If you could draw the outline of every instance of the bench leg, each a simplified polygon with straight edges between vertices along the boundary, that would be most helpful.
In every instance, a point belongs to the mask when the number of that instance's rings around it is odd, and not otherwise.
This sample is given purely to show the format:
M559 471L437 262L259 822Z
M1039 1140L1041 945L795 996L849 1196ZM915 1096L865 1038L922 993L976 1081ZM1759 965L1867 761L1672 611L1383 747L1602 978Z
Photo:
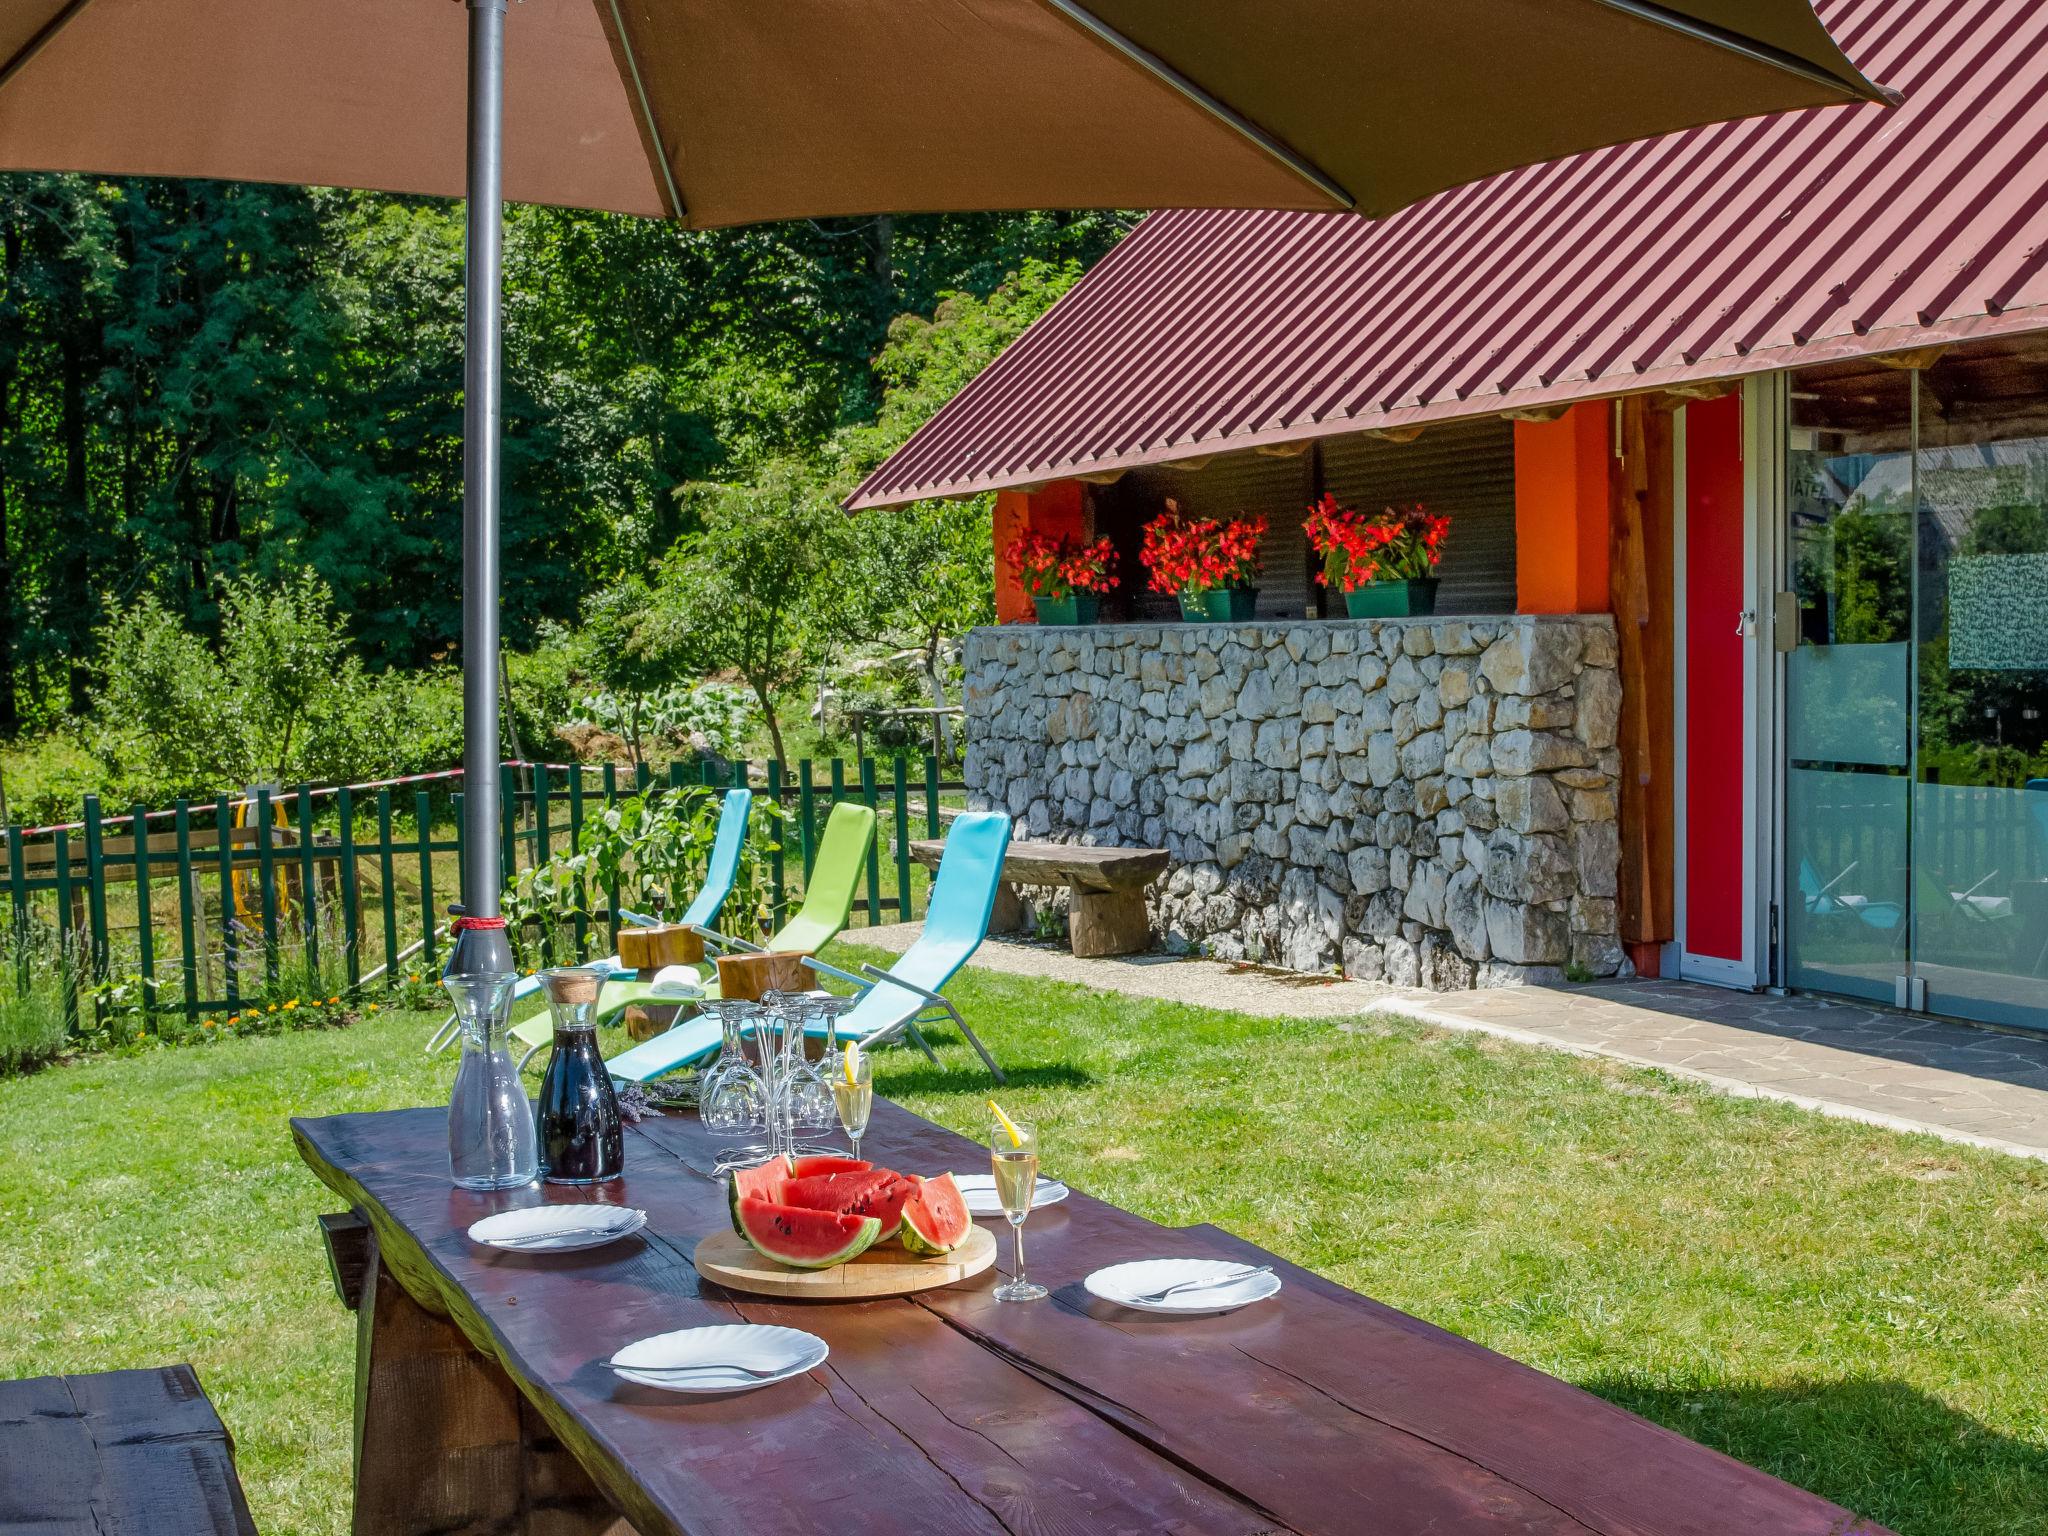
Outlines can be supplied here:
M359 1309L355 1425L355 1498L353 1532L367 1536L632 1536L632 1528L598 1492L570 1451L560 1444L498 1365L477 1351L454 1323L419 1306L380 1261L374 1261L374 1276L365 1286Z
M1133 954L1148 949L1151 939L1147 906L1142 888L1124 888L1108 891L1072 886L1069 920L1071 951L1076 957L1100 957Z
M998 885L988 930L993 933L1021 933L1030 931L1032 926L1028 919L1026 907L1014 883L1002 880Z

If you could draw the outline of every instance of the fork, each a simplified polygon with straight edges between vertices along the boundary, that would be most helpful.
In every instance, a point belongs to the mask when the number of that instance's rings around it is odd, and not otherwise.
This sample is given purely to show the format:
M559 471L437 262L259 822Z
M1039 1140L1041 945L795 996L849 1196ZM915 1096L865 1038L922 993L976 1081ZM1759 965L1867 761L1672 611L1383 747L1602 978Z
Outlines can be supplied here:
M1156 1304L1170 1296L1184 1291L1213 1288L1233 1284L1273 1272L1273 1267L1269 1264L1238 1269L1229 1273L1184 1281L1150 1292L1133 1293L1131 1300Z
M606 1363L616 1371L628 1371L637 1375L663 1377L685 1377L710 1372L736 1372L754 1379L766 1379L781 1375L790 1368L786 1365L769 1368L756 1368L737 1362L705 1362L697 1364L666 1366L635 1366L622 1363L615 1358Z

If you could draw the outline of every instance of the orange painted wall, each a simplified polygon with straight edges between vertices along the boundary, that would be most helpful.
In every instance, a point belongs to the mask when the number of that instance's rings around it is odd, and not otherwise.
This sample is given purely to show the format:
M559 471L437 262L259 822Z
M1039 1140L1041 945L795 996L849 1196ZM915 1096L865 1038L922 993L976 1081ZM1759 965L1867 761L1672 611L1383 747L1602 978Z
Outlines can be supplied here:
M1084 485L1077 480L1060 480L1033 492L1009 491L998 492L992 523L997 619L999 623L1035 622L1035 611L1016 570L1003 556L1012 541L1027 528L1051 534L1082 538L1087 534L1087 509Z
M1517 573L1517 608L1524 613L1609 612L1609 469L1611 403L1595 401L1578 404L1555 422L1516 422L1514 429Z

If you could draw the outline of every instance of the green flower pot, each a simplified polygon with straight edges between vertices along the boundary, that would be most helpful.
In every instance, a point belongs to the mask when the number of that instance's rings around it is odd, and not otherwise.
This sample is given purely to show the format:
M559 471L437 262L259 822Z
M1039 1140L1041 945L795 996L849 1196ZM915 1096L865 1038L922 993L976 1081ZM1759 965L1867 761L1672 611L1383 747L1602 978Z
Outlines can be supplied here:
M1093 624L1098 620L1099 598L1095 594L1075 592L1063 598L1034 597L1033 601L1039 624L1054 626L1071 626Z
M1183 591L1176 595L1182 622L1195 623L1208 623L1215 617L1210 606L1210 600L1213 594L1208 592L1191 593Z
M1425 616L1434 613L1439 578L1428 577L1416 579L1372 582L1344 593L1347 616L1355 618L1375 618Z
M1255 619L1258 594L1257 587L1234 587L1212 590L1205 594L1207 616L1210 620L1220 622L1241 622Z

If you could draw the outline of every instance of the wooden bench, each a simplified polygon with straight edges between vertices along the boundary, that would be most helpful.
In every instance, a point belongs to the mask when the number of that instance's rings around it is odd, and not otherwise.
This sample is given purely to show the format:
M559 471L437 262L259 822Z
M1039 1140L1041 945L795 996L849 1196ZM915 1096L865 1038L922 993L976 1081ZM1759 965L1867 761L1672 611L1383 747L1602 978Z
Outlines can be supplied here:
M1067 886L1071 895L1069 934L1072 953L1078 957L1117 956L1146 950L1151 938L1144 889L1168 868L1169 854L1165 849L1090 846L1012 841L1007 851L991 931L1012 932L1027 929L1024 905L1014 888L1017 884ZM944 846L943 841L923 840L910 843L911 854L927 867L937 868Z
M232 1441L189 1365L0 1382L0 1536L85 1536L89 1533L160 1536L254 1536L255 1527L236 1473Z

